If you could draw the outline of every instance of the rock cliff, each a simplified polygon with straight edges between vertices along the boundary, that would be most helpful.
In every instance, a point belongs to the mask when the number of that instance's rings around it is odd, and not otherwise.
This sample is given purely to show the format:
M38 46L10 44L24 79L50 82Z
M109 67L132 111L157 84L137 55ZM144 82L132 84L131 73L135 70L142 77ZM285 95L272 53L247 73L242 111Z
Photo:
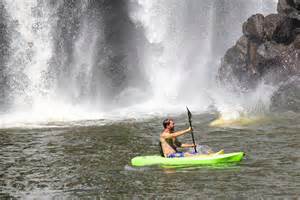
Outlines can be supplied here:
M265 16L258 14L252 15L242 26L243 34L232 48L228 50L222 60L221 66L219 70L219 78L222 83L229 85L234 84L239 89L243 91L253 90L262 79L267 83L275 85L279 87L272 97L272 110L283 110L279 108L291 110L300 109L300 95L295 95L300 93L300 86L297 86L300 82L300 67L300 0L278 0L277 13ZM293 106L286 106L292 97L293 101ZM293 88L292 90L286 88Z
M243 25L243 34L233 47L228 50L223 58L221 66L219 70L219 76L221 81L230 83L234 80L236 82L243 88L248 89L255 87L258 80L265 78L270 82L277 83L286 79L292 75L299 74L300 70L300 0L279 0L277 9L278 13L265 16L258 14L252 15Z

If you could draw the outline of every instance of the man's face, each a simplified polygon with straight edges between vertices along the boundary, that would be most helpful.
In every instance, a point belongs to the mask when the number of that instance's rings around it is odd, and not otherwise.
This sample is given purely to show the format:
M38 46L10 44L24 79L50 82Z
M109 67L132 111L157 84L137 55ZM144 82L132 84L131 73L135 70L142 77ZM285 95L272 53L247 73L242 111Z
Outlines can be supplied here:
M175 125L174 121L171 120L169 126L168 124L168 128L172 131L174 131L175 127Z

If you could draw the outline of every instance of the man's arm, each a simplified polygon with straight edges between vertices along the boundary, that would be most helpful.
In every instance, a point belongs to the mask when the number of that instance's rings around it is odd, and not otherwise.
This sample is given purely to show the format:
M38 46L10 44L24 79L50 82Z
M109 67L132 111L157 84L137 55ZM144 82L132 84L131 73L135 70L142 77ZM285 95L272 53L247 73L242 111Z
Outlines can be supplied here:
M175 132L171 134L167 134L162 136L166 139L172 138L175 138L179 136L183 135L191 131L192 130L190 126L188 129L180 131Z
M184 148L194 147L197 145L191 144L184 144L178 141L176 137L174 143L177 147Z
M195 147L198 145L194 144L196 145L192 144L181 144L180 148L181 147L184 148Z

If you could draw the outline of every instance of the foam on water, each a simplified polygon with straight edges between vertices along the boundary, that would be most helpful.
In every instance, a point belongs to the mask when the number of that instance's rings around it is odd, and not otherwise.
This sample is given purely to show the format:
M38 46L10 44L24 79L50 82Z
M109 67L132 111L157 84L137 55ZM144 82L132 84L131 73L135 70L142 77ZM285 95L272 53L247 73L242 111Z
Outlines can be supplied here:
M242 93L231 92L223 88L219 89L217 93L211 95L213 96L217 94L217 97L214 97L215 103L214 101L214 105L219 112L219 119L217 120L222 120L222 123L238 121L242 118L245 119L251 119L262 116L268 113L271 99L273 93L276 89L276 87L266 84L263 82L253 91ZM218 98L220 94L224 98Z

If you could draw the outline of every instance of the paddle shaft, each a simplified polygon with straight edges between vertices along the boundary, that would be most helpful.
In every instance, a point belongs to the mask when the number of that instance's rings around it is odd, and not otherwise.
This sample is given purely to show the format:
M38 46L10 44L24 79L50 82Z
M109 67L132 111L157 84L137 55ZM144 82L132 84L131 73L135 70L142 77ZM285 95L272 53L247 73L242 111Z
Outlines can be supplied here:
M187 109L189 122L191 129L192 141L193 141L195 153L197 153L197 151L194 137L192 123L192 119L191 121L192 115L190 111L189 110L187 106Z

